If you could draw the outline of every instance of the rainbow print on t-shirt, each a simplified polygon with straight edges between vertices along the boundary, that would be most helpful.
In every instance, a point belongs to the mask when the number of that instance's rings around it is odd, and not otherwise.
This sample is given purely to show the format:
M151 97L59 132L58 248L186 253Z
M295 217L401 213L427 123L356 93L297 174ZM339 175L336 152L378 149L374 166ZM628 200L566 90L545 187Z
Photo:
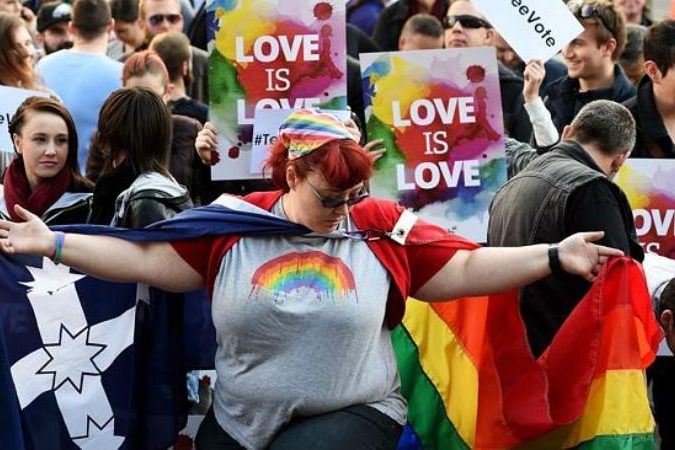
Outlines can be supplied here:
M279 295L285 296L304 288L315 292L318 300L326 298L334 300L339 299L345 299L355 294L355 283L353 274L341 259L329 256L319 250L309 252L293 252L269 261L258 268L252 276L253 293L259 293L262 289L275 298Z

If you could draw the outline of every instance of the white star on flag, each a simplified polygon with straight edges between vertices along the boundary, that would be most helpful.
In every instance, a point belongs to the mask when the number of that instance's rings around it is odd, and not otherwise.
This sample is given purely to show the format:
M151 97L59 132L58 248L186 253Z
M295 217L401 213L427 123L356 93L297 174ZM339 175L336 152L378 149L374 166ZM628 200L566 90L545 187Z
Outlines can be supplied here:
M112 418L103 425L97 424L95 420L91 418L87 418L87 432L86 436L72 438L73 440L82 450L116 450L124 443L124 437L114 435L114 419Z
M81 302L75 283L86 276L70 272L70 267L56 264L44 257L41 268L26 266L35 281L19 282L28 287L27 298L33 310L42 346L14 363L10 369L21 408L25 409L37 398L47 392L52 392L70 436L81 449L103 450L118 449L123 443L126 437L114 435L114 414L102 381L102 376L124 350L133 344L136 307L132 306L113 317L94 323L89 323Z
M69 267L64 265L57 265L47 258L43 258L43 267L39 268L27 266L26 267L33 277L34 281L24 282L19 283L28 287L30 293L35 293L36 295L45 294L52 294L66 286L70 285L85 277L85 275L71 273Z
M36 373L53 375L52 389L56 391L64 382L70 382L77 391L81 393L83 381L85 375L99 376L101 372L94 362L94 358L104 350L106 346L90 342L90 327L85 328L77 334L73 334L62 324L58 343L45 343L44 348L51 359Z

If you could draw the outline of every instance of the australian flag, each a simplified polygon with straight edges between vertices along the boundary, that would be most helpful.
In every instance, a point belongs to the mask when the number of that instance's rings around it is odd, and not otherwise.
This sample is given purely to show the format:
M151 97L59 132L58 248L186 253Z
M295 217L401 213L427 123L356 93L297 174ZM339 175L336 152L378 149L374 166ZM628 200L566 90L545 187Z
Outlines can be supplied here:
M93 278L45 258L0 256L0 448L15 450L40 449L152 449L170 447L185 421L185 370L209 364L213 357L213 333L203 290L178 297L143 285L106 282ZM63 231L114 236L136 241L164 241L214 235L302 234L308 231L234 198L227 198L217 205L194 209L143 230L125 230L96 226L62 226ZM201 349L190 354L183 351L186 341L188 349Z

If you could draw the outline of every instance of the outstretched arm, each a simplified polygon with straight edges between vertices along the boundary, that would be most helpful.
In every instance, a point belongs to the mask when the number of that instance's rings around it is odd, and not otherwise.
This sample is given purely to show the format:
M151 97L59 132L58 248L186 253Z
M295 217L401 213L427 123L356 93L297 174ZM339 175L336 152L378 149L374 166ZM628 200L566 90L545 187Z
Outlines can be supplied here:
M412 296L425 301L440 301L469 296L477 296L501 292L527 285L551 274L548 255L549 246L544 244L523 247L483 248L472 251L460 250L426 283ZM603 232L576 233L559 243L559 255L562 269L570 273L581 276L592 282L609 256L623 256L622 251L591 243L602 238Z
M142 282L169 291L183 292L199 288L204 282L201 276L178 255L171 245L165 242L149 243L136 243L112 237L68 234L64 241L62 252L62 262L67 265L97 278L120 282ZM51 257L55 254L56 246L55 233L48 229L39 218L22 208L17 206L16 212L27 221L17 222L0 221L0 251L9 254L26 254Z

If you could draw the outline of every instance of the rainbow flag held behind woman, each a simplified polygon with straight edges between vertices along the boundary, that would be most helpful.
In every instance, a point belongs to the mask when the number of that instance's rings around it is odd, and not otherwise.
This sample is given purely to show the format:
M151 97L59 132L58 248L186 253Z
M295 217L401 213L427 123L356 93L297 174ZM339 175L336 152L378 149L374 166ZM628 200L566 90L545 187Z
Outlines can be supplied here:
M536 360L530 351L525 327L519 313L517 292L486 298L468 298L452 302L425 303L409 299L403 324L393 332L393 341L398 360L403 392L409 402L408 426L399 448L442 449L561 449L572 448L609 450L652 449L654 424L648 403L644 369L653 361L662 333L654 317L642 269L635 261L625 257L610 260L592 287L560 328L547 350Z

